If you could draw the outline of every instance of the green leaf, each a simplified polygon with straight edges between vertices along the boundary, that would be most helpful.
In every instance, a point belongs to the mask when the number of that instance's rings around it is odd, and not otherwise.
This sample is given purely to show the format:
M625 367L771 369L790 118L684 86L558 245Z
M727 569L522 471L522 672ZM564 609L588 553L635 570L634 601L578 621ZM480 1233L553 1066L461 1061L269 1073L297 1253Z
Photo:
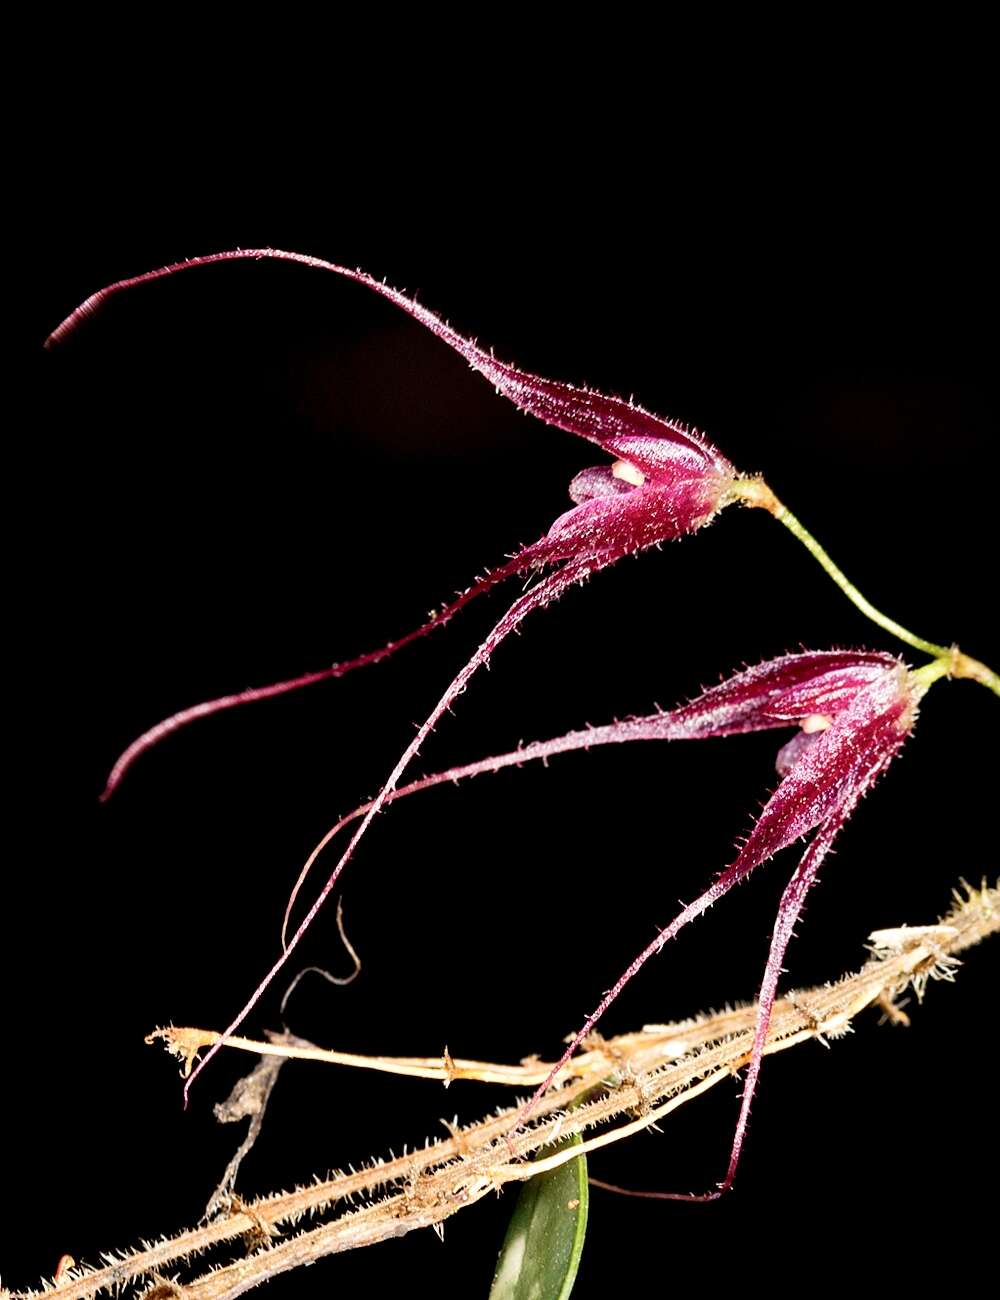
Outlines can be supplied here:
M568 1300L578 1271L587 1223L589 1193L586 1158L582 1155L523 1183L498 1259L489 1300ZM578 1134L545 1151L549 1154L583 1142Z

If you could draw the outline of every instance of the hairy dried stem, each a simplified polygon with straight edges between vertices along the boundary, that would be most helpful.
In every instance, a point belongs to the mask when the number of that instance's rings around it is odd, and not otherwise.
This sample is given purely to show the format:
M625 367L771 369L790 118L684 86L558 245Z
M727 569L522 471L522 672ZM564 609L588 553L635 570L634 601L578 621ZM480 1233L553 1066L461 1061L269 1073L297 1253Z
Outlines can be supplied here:
M740 1069L749 1060L757 1009L750 1005L676 1024L649 1027L605 1041L595 1036L558 1077L557 1084L540 1102L529 1125L518 1128L519 1106L453 1131L451 1136L402 1157L372 1162L367 1168L246 1203L233 1196L229 1215L142 1249L110 1256L102 1269L71 1268L41 1292L1 1293L0 1300L22 1300L39 1295L81 1300L149 1278L144 1300L231 1300L277 1275L334 1254L434 1226L501 1187L580 1154L579 1145L542 1163L523 1160L554 1140L575 1133L586 1134L583 1151L610 1144L641 1131ZM1000 930L1000 886L984 886L955 895L953 910L938 924L878 931L871 936L871 959L857 972L829 985L789 994L775 1004L766 1050L768 1055L813 1039L841 1036L860 1012L874 1005L898 1020L897 998L910 987L921 997L929 979L953 979L959 953ZM292 1056L450 1080L458 1076L529 1086L550 1068L534 1060L510 1067L442 1058L361 1058L299 1045L229 1040L227 1046L265 1055ZM243 1258L215 1267L184 1283L163 1278L162 1271L227 1243L241 1241L254 1249ZM219 1036L198 1030L157 1031L183 1059ZM340 1203L337 1218L280 1240L280 1225L295 1226L307 1215L327 1211Z

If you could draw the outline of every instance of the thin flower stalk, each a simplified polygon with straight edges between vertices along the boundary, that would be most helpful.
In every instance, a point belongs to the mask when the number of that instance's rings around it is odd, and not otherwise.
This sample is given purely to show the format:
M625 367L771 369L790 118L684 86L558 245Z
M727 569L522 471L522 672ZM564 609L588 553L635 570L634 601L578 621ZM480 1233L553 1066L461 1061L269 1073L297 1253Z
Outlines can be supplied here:
M977 681L1000 696L1000 676L986 665L959 650L957 646L946 646L922 638L876 608L844 573L821 544L776 496L762 479L739 479L732 488L733 494L750 506L764 508L790 532L817 561L825 572L864 616L898 640L933 657L948 662L948 676Z

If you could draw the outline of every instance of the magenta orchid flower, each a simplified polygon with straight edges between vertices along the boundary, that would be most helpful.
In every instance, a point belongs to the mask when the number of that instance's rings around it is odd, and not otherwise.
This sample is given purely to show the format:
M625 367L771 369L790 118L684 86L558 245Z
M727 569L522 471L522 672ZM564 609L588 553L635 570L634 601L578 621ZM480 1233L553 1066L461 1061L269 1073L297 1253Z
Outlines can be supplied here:
M627 555L700 529L733 500L778 507L772 496L751 502L747 480L697 432L618 398L529 374L497 359L412 299L367 275L306 255L266 249L229 251L180 263L108 286L87 300L49 336L56 344L117 292L194 267L240 259L278 259L333 272L376 291L419 322L459 354L521 410L598 445L612 460L580 471L569 486L573 508L558 516L544 535L461 593L432 620L380 649L326 669L196 705L159 723L128 747L111 772L104 797L111 793L136 758L170 732L196 719L250 701L275 696L380 660L447 621L474 597L516 574L537 573L538 581L511 605L453 681L394 767L375 799L338 823L309 858L289 902L290 911L312 862L342 826L361 820L321 892L248 1002L186 1082L185 1099L194 1078L246 1017L304 935L378 811L394 799L446 781L594 745L639 740L699 739L798 724L798 734L779 751L776 764L782 779L733 862L644 949L602 999L522 1112L525 1120L558 1072L632 977L664 944L762 863L807 834L812 836L781 898L760 991L754 1042L726 1176L717 1191L696 1199L713 1199L731 1185L737 1167L786 947L809 890L834 840L859 800L895 755L912 728L925 681L887 654L841 651L789 655L744 671L673 711L575 732L397 787L421 745L479 668L529 613L548 604L570 587ZM897 632L906 630L879 615L875 620ZM922 649L947 653L904 634Z
M272 249L227 251L178 263L107 286L87 299L48 336L47 347L57 344L119 292L196 267L236 260L277 259L329 271L368 287L413 317L460 355L521 410L559 428L586 438L614 458L613 462L581 471L568 489L575 507L557 517L546 534L466 589L425 624L380 648L321 670L196 704L163 720L137 738L113 765L102 798L109 798L135 760L169 734L198 719L243 704L280 695L379 661L446 622L472 599L513 575L552 570L502 617L422 730L412 752L473 674L528 613L549 603L570 587L625 556L694 531L710 522L729 501L736 470L698 431L650 413L630 401L533 375L499 360L411 298L364 273L305 255ZM405 765L404 761L385 788L390 789Z
M282 937L282 954L185 1083L185 1102L194 1079L242 1023L297 947L381 807L438 784L594 746L638 740L696 740L768 729L798 728L775 757L779 783L731 863L642 950L603 997L517 1117L523 1123L573 1054L632 978L667 942L775 854L810 836L780 899L760 987L752 1048L725 1177L715 1190L700 1196L659 1193L668 1199L713 1201L732 1185L739 1162L787 947L816 877L841 828L912 732L922 694L941 675L972 677L1000 695L997 673L952 647L921 639L871 605L763 482L743 476L695 430L652 414L629 401L529 374L499 360L412 299L365 274L307 255L264 249L229 251L179 263L110 285L85 301L49 336L48 345L58 343L118 292L195 267L242 259L277 259L332 272L371 289L415 319L460 355L522 411L596 444L610 459L578 473L568 488L573 507L558 516L545 534L467 588L426 623L379 649L318 671L201 703L169 717L139 737L115 762L102 797L109 797L135 759L167 735L202 716L291 691L379 661L446 622L474 598L515 574L538 579L513 602L448 687L393 768L376 797L334 825L309 857L290 896ZM790 654L741 672L673 710L565 734L399 785L419 748L471 679L526 616L621 558L697 530L733 501L765 507L804 544L845 594L873 622L934 660L914 673L893 655L859 650ZM317 897L289 939L288 918L312 865L341 828L360 822Z
M787 945L816 875L842 826L911 733L925 683L894 656L878 652L828 651L787 655L742 672L674 710L577 731L429 776L394 791L386 802L441 784L581 749L640 740L695 740L798 725L798 732L778 753L776 766L782 778L733 862L640 953L601 1000L521 1113L522 1121L528 1117L542 1094L634 975L681 930L760 865L807 834L814 833L792 875L780 902L760 990L754 1040L727 1171L717 1190L702 1196L668 1195L667 1199L714 1200L731 1186L739 1160ZM340 863L288 943L276 971L304 933L338 879ZM361 807L333 827L310 856L289 902L290 909L309 869L320 852L339 830L374 807L374 803Z

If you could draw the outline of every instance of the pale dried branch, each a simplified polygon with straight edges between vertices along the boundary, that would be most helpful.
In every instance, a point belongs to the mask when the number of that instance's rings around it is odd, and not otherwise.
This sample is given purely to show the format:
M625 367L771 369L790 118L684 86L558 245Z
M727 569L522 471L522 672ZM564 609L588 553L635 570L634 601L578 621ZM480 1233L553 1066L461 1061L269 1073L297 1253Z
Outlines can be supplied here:
M642 1131L674 1109L728 1078L749 1059L756 1013L753 1005L590 1043L540 1102L529 1124L517 1129L518 1106L453 1132L450 1137L402 1157L376 1161L364 1169L246 1204L234 1197L231 1216L107 1261L101 1269L71 1268L42 1292L4 1293L3 1300L39 1295L81 1300L144 1278L154 1280L145 1300L231 1300L272 1277L326 1256L436 1225L495 1190L580 1154L579 1145L542 1163L525 1159L560 1137L587 1132L584 1150L606 1145ZM859 971L831 985L789 994L775 1004L766 1051L771 1054L815 1038L830 1039L843 1035L859 1012L874 1005L892 1014L899 996L910 987L921 997L929 979L951 980L958 965L957 954L1000 930L1000 887L984 887L955 895L954 909L938 925L877 931L872 937L871 958ZM446 1083L457 1076L531 1085L549 1069L533 1060L515 1067L437 1058L360 1058L310 1047L234 1040L227 1045L262 1055L301 1057L437 1078ZM251 1242L255 1252L182 1284L162 1279L161 1271L235 1239ZM218 1036L195 1030L158 1031L181 1055L217 1041ZM340 1216L285 1240L275 1240L279 1225L295 1225L306 1215L328 1210L340 1201ZM351 1202L358 1194L368 1198L358 1207Z

